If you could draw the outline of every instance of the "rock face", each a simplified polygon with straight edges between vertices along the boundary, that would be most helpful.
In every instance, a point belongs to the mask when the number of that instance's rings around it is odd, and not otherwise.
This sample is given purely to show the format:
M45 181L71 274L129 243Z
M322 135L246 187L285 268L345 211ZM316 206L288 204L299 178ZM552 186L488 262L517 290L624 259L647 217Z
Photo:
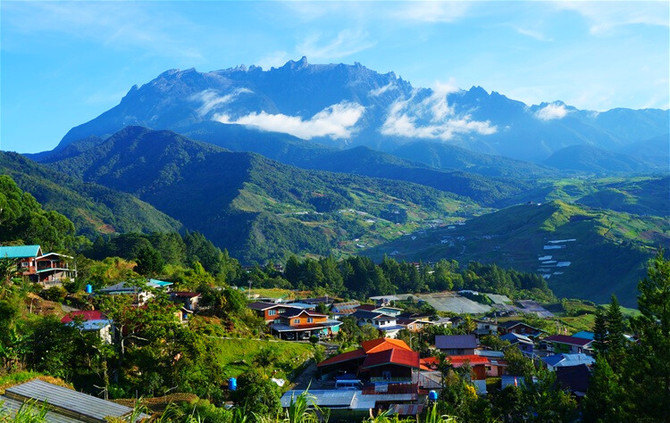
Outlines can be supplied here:
M336 64L310 65L304 57L298 61L289 61L284 66L265 71L259 67L238 67L204 73L192 69L167 71L140 87L134 86L118 105L90 121L70 130L56 149L63 149L73 141L94 136L104 138L129 125L138 125L154 129L168 129L183 133L218 125L241 125L253 131L260 138L274 132L334 147L358 145L389 151L412 142L423 141L446 144L484 153L491 153L518 159L540 162L559 150L572 145L589 145L610 151L620 151L630 144L666 135L669 122L669 111L653 109L642 110L616 109L601 113L579 110L560 102L546 103L530 106L479 87L463 90L447 86L416 88L393 73L380 74L357 63L353 65Z

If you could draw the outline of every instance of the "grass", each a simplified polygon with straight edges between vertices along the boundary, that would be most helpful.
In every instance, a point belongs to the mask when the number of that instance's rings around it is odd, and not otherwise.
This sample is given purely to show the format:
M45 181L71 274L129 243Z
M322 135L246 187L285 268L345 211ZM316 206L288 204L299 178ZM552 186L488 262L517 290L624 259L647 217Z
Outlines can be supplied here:
M273 359L269 370L275 377L290 380L314 355L315 348L311 344L296 342L267 340L211 338L212 356L224 369L224 377L236 377L253 367L257 367L255 361L261 353L265 354L269 350Z

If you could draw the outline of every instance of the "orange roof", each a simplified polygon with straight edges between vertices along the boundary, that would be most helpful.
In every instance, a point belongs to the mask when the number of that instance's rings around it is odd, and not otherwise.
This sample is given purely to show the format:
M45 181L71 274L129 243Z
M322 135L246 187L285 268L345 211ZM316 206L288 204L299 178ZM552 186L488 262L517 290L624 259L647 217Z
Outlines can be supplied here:
M413 351L404 341L390 338L379 338L377 339L362 342L361 345L363 349L367 354L379 352L384 351L390 349L397 348L409 351Z

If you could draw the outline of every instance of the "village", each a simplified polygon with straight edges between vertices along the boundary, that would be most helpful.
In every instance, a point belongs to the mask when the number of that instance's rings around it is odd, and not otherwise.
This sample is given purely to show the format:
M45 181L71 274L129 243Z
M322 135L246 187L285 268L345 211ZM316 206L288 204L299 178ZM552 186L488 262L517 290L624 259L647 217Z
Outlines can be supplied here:
M568 333L565 327L539 328L527 322L553 318L554 314L535 301L510 299L503 295L466 290L424 294L401 294L370 297L363 301L326 295L311 297L290 298L264 297L248 289L237 287L247 300L246 308L266 324L262 338L324 346L329 356L308 366L293 380L275 380L283 391L280 404L287 409L299 395L308 393L310 406L331 409L343 420L369 415L370 410L385 411L403 417L417 417L439 396L447 378L457 374L480 397L494 391L536 383L523 372L522 360L555 374L557 383L578 401L587 393L595 358L595 333L585 330ZM173 282L148 278L142 281L124 281L95 290L87 284L84 293L89 297L124 296L137 308L145 308L155 297L169 298L175 320L184 324L209 308L201 304L202 292L175 290ZM38 245L0 247L0 257L15 261L22 277L46 290L74 280L78 272L72 257L54 253L44 253ZM112 319L99 310L69 308L61 323L98 336L107 346L119 342L119 330ZM52 402L63 393L62 388L41 383L38 394L11 397L9 389L3 398L16 406L31 400ZM341 342L345 325L359 327L366 335L358 344L348 346ZM236 378L230 378L228 390L236 390ZM85 395L74 391L66 394L76 397Z

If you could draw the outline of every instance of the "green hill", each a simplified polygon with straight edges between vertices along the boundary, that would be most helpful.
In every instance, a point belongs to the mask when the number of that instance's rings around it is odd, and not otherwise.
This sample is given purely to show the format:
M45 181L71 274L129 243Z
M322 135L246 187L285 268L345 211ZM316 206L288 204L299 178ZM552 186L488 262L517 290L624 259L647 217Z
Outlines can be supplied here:
M647 216L643 219L630 214L590 209L555 201L543 205L531 204L515 206L469 220L465 224L415 233L370 250L366 253L375 258L380 258L387 254L399 259L435 261L444 258L465 262L471 261L494 262L501 266L542 274L548 278L549 286L558 296L583 298L602 303L606 301L611 293L615 293L625 305L635 304L636 283L643 276L646 262L652 255L656 246L670 247L670 226L665 218Z
M27 159L19 154L0 152L0 173L11 177L21 189L31 194L42 204L45 209L58 211L69 218L75 225L79 233L91 237L103 233L146 232L169 232L178 230L183 226L174 219L157 210L149 204L129 194L121 192L93 183L85 183L78 179Z
M100 144L71 157L50 164L53 168L111 188L134 194L184 224L186 228L202 232L218 246L229 250L232 255L246 262L283 258L290 252L304 254L350 253L371 245L375 245L427 225L430 220L469 215L480 212L481 208L470 200L417 184L345 174L301 169L285 165L252 153L234 153L213 145L193 141L169 131L153 131L138 127L130 127L119 132Z

